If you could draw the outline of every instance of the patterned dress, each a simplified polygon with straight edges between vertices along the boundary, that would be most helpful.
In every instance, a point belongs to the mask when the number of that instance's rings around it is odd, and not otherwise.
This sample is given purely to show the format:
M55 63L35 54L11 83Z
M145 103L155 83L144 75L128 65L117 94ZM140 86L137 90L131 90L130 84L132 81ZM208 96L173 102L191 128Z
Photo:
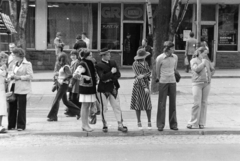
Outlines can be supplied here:
M151 100L150 97L150 93L146 93L144 89L147 88L149 89L149 82L151 73L148 65L146 61L145 60L144 65L139 62L140 61L135 61L132 67L135 74L135 79L133 84L133 88L131 100L131 104L130 109L135 110L151 110L152 108ZM140 79L136 78L141 74L144 75L144 78Z

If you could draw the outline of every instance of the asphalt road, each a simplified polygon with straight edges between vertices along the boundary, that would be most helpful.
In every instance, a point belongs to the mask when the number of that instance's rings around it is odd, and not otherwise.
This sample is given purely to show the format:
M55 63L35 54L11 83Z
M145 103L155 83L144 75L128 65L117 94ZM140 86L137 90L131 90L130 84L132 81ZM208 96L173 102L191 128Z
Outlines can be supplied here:
M239 152L240 148L240 136L236 135L212 135L208 136L159 136L137 137L100 137L94 138L59 136L19 136L2 139L0 139L0 143L1 161L58 161L73 161L77 160L98 161L160 161L207 161L235 161L239 160L240 154Z

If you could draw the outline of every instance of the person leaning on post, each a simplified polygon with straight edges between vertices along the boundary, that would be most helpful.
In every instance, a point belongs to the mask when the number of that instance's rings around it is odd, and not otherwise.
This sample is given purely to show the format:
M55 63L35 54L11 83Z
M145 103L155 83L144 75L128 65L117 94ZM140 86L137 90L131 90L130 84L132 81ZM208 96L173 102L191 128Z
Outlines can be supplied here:
M156 82L159 82L159 97L158 101L157 122L157 127L159 131L163 131L163 129L165 125L166 105L167 95L169 95L169 119L170 129L174 130L178 130L178 127L176 113L176 80L174 72L177 68L178 58L176 54L174 54L174 43L170 41L165 41L164 44L164 48L163 53L159 55L156 59L156 73L157 77Z
M215 71L215 70L211 63L208 59L208 55L207 57L208 52L207 48L203 47L200 47L200 48L196 50L190 63L191 64L192 74L192 90L194 101L194 105L192 108L191 114L191 118L188 123L187 128L191 129L194 128L198 128L203 129L206 123L207 103L211 85L211 78Z
M14 58L16 62L13 67L12 69L12 73L8 75L9 80L11 80L9 84L12 92L13 90L16 97L16 101L9 103L8 128L8 130L12 130L16 128L16 126L18 131L21 131L26 129L26 114L27 100L27 96L31 91L31 81L33 78L33 71L31 62L27 61L25 57L25 53L23 49L19 48L14 48L16 49L13 49Z

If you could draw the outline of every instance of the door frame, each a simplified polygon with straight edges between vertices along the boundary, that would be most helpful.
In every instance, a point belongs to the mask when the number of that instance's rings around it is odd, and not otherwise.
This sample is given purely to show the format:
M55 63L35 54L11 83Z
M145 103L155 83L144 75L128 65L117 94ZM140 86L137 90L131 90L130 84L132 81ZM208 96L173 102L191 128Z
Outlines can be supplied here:
M146 34L145 36L146 30L146 26L144 25L146 25L144 21L122 21L122 29L121 34L122 32L121 37L121 42L122 40L121 45L122 43L121 48L122 52L121 61L121 66L123 67L127 67L132 68L131 66L127 65L123 65L123 45L124 41L123 43L124 39L124 31L123 31L125 23L126 24L139 24L143 25L142 38L142 39L146 38Z
M217 42L218 38L217 40L218 36L217 38L218 34L217 23L216 21L201 21L201 26L204 25L213 26L214 28L214 38L213 42L214 40L213 46L214 44L213 51L214 49L213 54L213 64L215 67L216 62L216 58L217 46ZM194 30L196 34L197 28L197 21L195 21L194 26Z

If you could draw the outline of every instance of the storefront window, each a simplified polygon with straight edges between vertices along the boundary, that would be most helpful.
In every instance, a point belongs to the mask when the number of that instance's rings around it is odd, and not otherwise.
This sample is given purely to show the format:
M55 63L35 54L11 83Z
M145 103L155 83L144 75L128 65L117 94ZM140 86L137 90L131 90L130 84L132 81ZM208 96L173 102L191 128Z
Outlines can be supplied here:
M26 47L29 48L35 48L35 1L30 1L29 4L28 12L26 26ZM8 51L8 40L11 42L14 42L14 36L12 35L8 38L8 35L0 35L0 50L3 51ZM3 1L2 4L2 12L10 16L9 3L8 1ZM17 13L19 17L20 7L20 1L17 1Z
M218 50L227 51L237 51L238 37L238 5L219 5L219 23L218 44Z
M191 32L192 30L192 17L193 9L193 5L188 5L188 7L184 18L175 36L175 49L178 50L185 50L186 39L184 37L188 36L190 30ZM180 6L182 7L186 6L184 5Z
M201 20L204 21L215 21L215 17L216 13L215 10L216 12L216 6L214 3L213 5L209 4L205 5L207 4L201 6ZM195 11L195 21L197 21L197 8Z
M116 49L120 49L120 32L121 24L120 26L121 20L121 4L102 4L101 7L101 48Z
M64 44L65 44L64 49L72 49L74 44L76 40L76 36L81 33L85 32L90 40L90 48L93 49L97 49L97 37L98 15L98 4L94 3L48 3L48 17L47 40L47 45L49 49L53 49L54 47L53 41L54 41L57 32L61 32L62 33L62 37Z

